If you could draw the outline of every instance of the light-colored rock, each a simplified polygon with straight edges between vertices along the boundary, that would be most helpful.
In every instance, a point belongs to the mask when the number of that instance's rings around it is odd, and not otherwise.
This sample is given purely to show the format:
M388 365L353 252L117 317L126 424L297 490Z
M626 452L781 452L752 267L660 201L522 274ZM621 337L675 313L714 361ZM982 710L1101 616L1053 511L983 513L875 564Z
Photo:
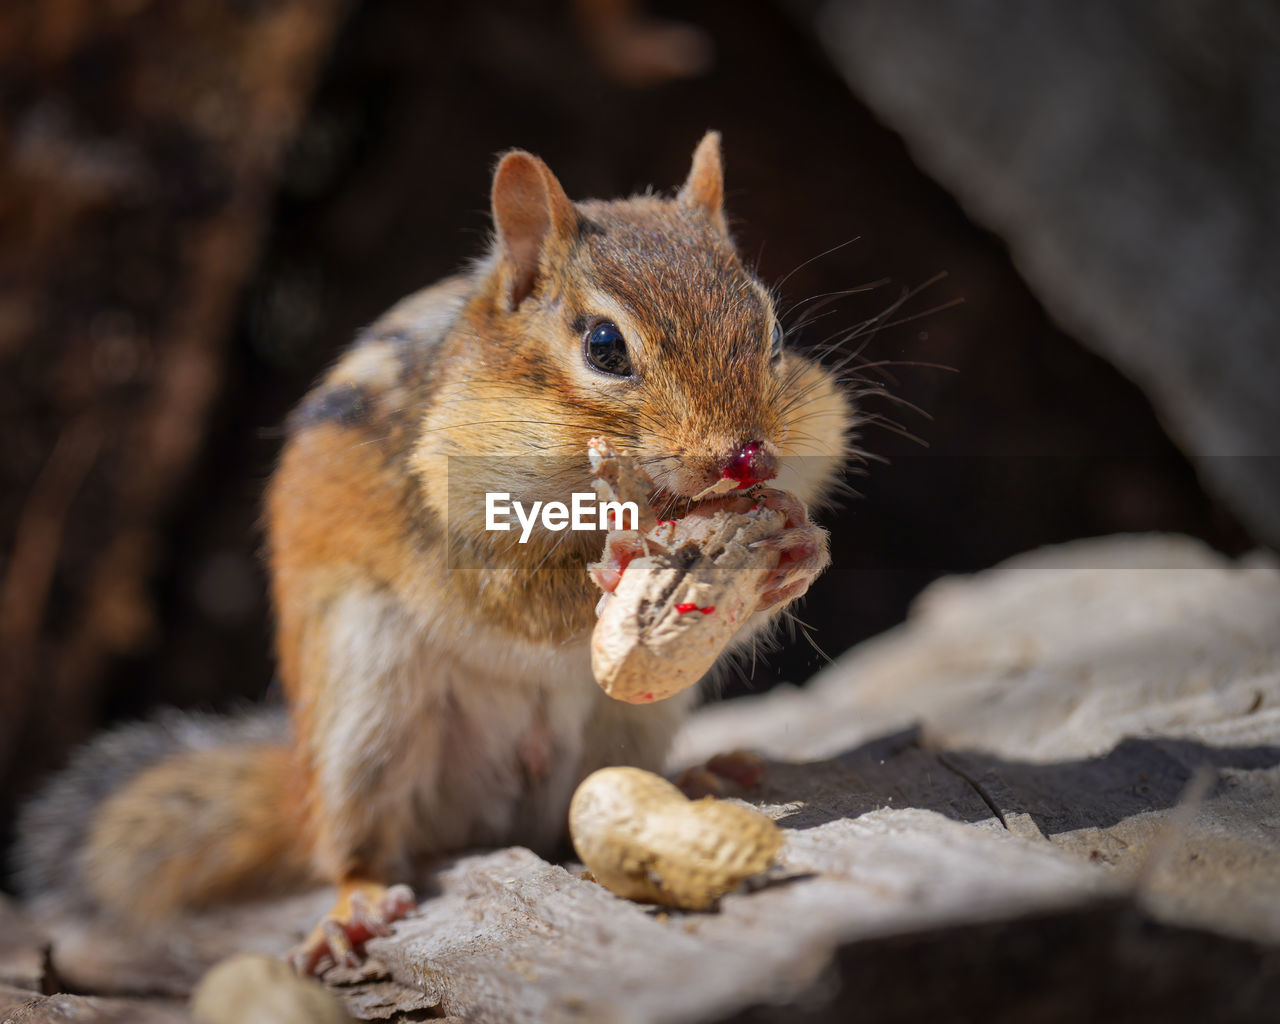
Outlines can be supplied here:
M972 578L943 580L923 594L907 624L852 651L807 687L705 708L691 719L676 753L685 764L746 745L769 756L762 783L739 794L782 827L785 840L764 887L727 894L716 913L669 912L629 902L521 848L471 854L443 865L418 914L369 947L386 972L364 980L378 987L340 991L349 1011L367 1020L419 1009L483 1021L696 1022L838 989L849 963L864 972L882 951L909 978L917 969L902 943L915 943L958 965L1043 941L1088 977L1123 977L1124 1007L1144 1007L1145 986L1171 1006L1184 997L1164 982L1197 963L1197 997L1214 1000L1233 979L1252 978L1247 992L1233 994L1243 1013L1274 1009L1280 978L1261 970L1280 938L1280 567L1260 556L1235 564L1182 537L1131 537L1085 542L1028 554ZM55 965L95 956L96 977L114 976L172 991L176 975L155 953L164 941L184 955L243 944L286 949L329 900L320 893L206 923L203 933L176 926L135 952L88 928L69 946L53 929ZM977 1000L990 999L999 980L973 978ZM878 1004L903 1016L905 1005L881 991Z
M692 763L727 745L748 745L777 758L830 757L881 732L919 722L925 748L974 787L1010 830L1079 855L1134 885L1164 919L1280 943L1280 566L1268 555L1254 555L1236 564L1183 537L1115 537L1031 552L975 577L944 579L920 595L908 623L855 649L815 678L807 689L709 707L693 720L680 741L677 760ZM1208 779L1204 797L1173 824L1169 821L1199 771Z

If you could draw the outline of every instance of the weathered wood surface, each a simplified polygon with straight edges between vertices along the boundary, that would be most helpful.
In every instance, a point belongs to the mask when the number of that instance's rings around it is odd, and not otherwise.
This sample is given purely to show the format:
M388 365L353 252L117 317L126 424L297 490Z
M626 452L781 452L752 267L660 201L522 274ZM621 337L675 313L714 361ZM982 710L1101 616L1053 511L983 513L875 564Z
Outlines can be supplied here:
M908 624L855 650L801 691L784 691L703 710L680 737L677 760L695 762L731 746L755 747L770 759L765 780L745 796L788 832L776 877L758 889L726 896L717 914L664 913L620 900L573 871L517 848L473 854L444 865L419 914L371 946L390 979L368 972L337 991L359 1019L392 1019L401 997L417 999L416 1010L484 1021L545 1020L690 1021L770 1019L776 1005L796 1000L804 1020L836 1019L884 972L864 1003L884 1019L929 1009L933 1019L1001 1019L1031 1006L1034 1020L1160 1007L1168 1020L1213 1010L1218 1019L1267 1019L1280 995L1280 568L1263 556L1236 565L1180 538L1116 538L1033 553L975 578L945 580L924 594ZM272 907L244 909L228 933L210 924L201 950L286 947L325 901L321 892ZM84 928L73 955L56 926L53 965L66 978L97 956L98 992L114 977L138 987L149 971L180 992L184 972L152 951L114 943L112 966ZM1025 999L1000 1002L1008 969L1029 977Z
M45 996L35 992L0 984L0 1020L7 1024L61 1024L65 1022L97 1022L117 1024L181 1024L190 1020L182 1004L175 1001L89 997L65 994Z

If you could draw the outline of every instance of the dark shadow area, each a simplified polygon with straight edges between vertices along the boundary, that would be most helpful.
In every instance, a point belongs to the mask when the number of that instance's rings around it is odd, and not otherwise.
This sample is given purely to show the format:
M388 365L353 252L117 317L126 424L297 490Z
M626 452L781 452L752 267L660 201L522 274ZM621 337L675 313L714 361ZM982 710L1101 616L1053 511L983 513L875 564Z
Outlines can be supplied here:
M1087 828L1104 829L1137 814L1171 809L1181 801L1198 769L1266 770L1280 765L1280 746L1218 747L1184 739L1127 739L1100 757L1042 764L1012 761L986 753L938 750L922 746L919 730L907 730L872 741L828 760L798 764L769 762L762 785L746 795L769 802L803 801L803 807L777 820L785 828L806 829L880 808L916 808L934 811L954 820L970 823L1017 813L1027 813L1046 836ZM1209 800L1226 785L1219 780L1208 794Z
M1182 800L1195 773L1201 769L1265 770L1280 765L1280 746L1260 746L1219 748L1188 740L1129 738L1101 757L1049 764L1015 763L985 754L941 752L939 758L959 770L1006 814L1027 813L1046 837L1085 828L1105 828L1137 814L1170 809ZM1210 799L1226 787L1220 778L1205 798Z
M1017 1022L1021 1024L1097 1021L1154 1022L1273 1022L1280 999L1280 950L1203 931L1160 924L1126 902L1104 902L1096 905L1002 921L850 943L838 951L835 962L821 982L791 1004L760 1006L724 1019L725 1024L760 1024L782 1020L811 1024L864 1020L880 1022Z

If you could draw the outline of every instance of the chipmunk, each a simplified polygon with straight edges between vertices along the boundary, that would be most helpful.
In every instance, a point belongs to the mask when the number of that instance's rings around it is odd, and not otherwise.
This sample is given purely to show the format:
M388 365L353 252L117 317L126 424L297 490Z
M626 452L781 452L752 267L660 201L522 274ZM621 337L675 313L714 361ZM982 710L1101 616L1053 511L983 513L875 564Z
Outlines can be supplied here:
M601 554L602 534L537 531L524 546L450 510L450 497L495 487L515 495L589 489L588 439L606 434L643 464L666 508L688 500L731 471L745 486L766 480L799 499L773 543L782 554L744 637L768 624L828 564L827 537L802 508L823 499L848 453L853 408L833 375L786 346L771 294L741 262L726 227L719 135L704 136L677 196L572 203L544 161L524 151L507 152L492 182L493 247L473 268L404 299L369 328L295 411L266 502L277 655L289 716L218 720L185 715L126 727L97 740L28 808L20 824L19 878L27 892L137 927L155 926L177 910L204 907L290 882L332 881L338 904L297 951L300 970L351 959L365 940L414 907L406 882L442 853L515 842L548 853L563 839L568 803L577 783L597 767L626 764L659 770L691 694L640 707L608 699L593 679L588 648L599 593L585 567Z

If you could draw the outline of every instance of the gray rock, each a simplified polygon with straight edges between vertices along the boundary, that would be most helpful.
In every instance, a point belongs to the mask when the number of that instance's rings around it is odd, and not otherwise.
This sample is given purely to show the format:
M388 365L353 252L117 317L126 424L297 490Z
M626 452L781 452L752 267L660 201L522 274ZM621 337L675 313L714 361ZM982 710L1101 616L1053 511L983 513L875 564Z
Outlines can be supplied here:
M816 3L794 0L790 5L810 26L854 91L905 138L919 164L961 200L975 218L1003 236L1026 280L1056 318L1137 382L1149 396L1171 435L1193 458L1207 486L1228 501L1259 539L1280 546L1280 112L1280 8L1266 0L1166 0L1160 3L995 3L990 0L828 0Z
M925 591L905 625L855 648L801 690L781 690L700 710L677 739L677 768L738 746L755 748L770 760L758 785L726 792L776 819L787 839L766 884L726 895L715 913L678 913L632 904L523 848L473 852L441 865L417 913L368 945L378 967L325 976L358 1020L431 1012L472 1020L666 1022L852 1019L842 1006L863 1007L859 1019L997 1020L1022 1019L1271 1020L1280 986L1280 566L1268 555L1232 562L1183 537L1116 537L1028 553L975 577L943 579ZM329 891L228 909L126 940L109 922L41 920L57 975L82 989L185 992L202 966L238 948L285 952L330 905ZM29 976L39 934L19 923L6 977Z

